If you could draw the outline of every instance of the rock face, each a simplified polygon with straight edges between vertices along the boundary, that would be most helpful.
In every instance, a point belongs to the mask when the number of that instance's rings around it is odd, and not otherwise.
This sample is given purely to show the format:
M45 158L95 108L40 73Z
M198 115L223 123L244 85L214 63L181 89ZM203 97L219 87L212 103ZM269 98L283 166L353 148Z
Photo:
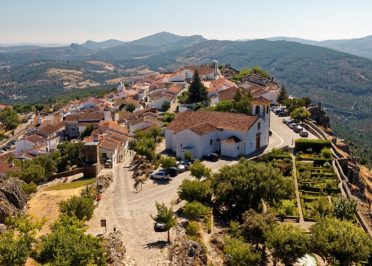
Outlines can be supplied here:
M125 254L126 250L122 241L121 242L122 234L119 232L121 231L117 231L113 233L110 233L108 237L104 240L104 246L107 252L107 263L108 265L117 266L126 265L125 260Z
M171 250L171 265L194 266L198 266L207 265L207 256L205 251L203 247L197 242L184 238L177 241L174 245Z
M320 103L316 106L312 106L308 108L308 110L310 113L311 114L310 117L312 120L316 121L317 124L325 128L330 128L330 118L327 116L325 111L321 108L321 104Z
M27 195L22 191L21 187L22 181L16 178L8 178L10 179L0 180L0 223L3 223L7 217L15 214L24 207L27 201Z

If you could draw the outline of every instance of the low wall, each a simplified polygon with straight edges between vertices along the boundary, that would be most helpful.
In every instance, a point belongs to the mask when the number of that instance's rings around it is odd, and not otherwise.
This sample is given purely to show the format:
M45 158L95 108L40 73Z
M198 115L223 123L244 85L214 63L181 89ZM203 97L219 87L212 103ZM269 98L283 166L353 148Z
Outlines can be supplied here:
M48 178L48 181L52 181L51 180L63 177L66 177L74 175L81 173L83 173L84 169L85 168L78 168L68 171L58 173L54 174Z
M349 188L350 184L347 176L345 175L344 170L341 166L340 161L348 160L348 158L344 157L338 150L332 141L332 150L334 157L335 155L335 160L333 160L333 167L342 185L342 189L343 193L347 198L352 199L357 199L352 194ZM308 131L316 136L321 139L328 140L326 133L321 130L317 125L310 121L306 121L305 124ZM361 213L358 210L355 215L360 225L366 232L372 236L372 231L369 227L367 222Z

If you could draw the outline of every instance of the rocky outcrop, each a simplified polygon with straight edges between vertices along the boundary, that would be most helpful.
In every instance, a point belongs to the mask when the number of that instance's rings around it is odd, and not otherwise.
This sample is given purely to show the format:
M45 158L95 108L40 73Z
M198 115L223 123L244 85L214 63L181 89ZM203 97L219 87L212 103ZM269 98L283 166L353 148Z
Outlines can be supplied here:
M109 265L116 266L127 265L127 263L125 263L126 258L125 257L126 249L122 241L121 242L122 236L121 231L117 231L113 233L110 233L108 237L104 239L104 246L107 252L107 264Z
M10 179L0 180L0 223L3 223L7 217L15 214L25 206L27 201L27 195L23 192L21 186L23 182L16 178L8 178Z
M194 266L198 266L207 265L207 255L205 250L198 242L184 238L180 238L182 239L177 240L171 249L171 265Z
M321 104L320 103L316 106L311 106L307 109L310 113L310 118L315 121L316 121L317 124L325 128L330 128L330 118L327 116L325 111L321 108Z
M109 173L102 174L97 177L97 185L100 191L99 192L101 193L107 189L113 181L113 176L111 172Z

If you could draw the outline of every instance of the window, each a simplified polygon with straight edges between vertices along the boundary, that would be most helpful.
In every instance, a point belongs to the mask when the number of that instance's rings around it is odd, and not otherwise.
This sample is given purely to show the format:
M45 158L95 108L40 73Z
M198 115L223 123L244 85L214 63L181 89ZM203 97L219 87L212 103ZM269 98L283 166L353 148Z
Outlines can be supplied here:
M237 146L237 150L239 150L239 146Z
M266 108L266 112L268 115L269 111L269 106L267 106Z
M260 115L260 106L256 106L256 108L254 109L256 109L255 113L256 115Z
M213 139L210 139L210 145L213 145Z
M258 130L260 130L261 124L262 123L258 122Z

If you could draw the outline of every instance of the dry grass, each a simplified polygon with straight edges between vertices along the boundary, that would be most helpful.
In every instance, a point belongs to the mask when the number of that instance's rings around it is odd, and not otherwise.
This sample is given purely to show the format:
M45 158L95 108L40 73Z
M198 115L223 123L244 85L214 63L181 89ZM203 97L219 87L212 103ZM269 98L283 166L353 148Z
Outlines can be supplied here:
M45 191L60 190L64 190L73 189L88 185L92 184L96 182L96 178L91 178L93 179L87 179L74 181L70 183L62 183L51 186L45 189Z

